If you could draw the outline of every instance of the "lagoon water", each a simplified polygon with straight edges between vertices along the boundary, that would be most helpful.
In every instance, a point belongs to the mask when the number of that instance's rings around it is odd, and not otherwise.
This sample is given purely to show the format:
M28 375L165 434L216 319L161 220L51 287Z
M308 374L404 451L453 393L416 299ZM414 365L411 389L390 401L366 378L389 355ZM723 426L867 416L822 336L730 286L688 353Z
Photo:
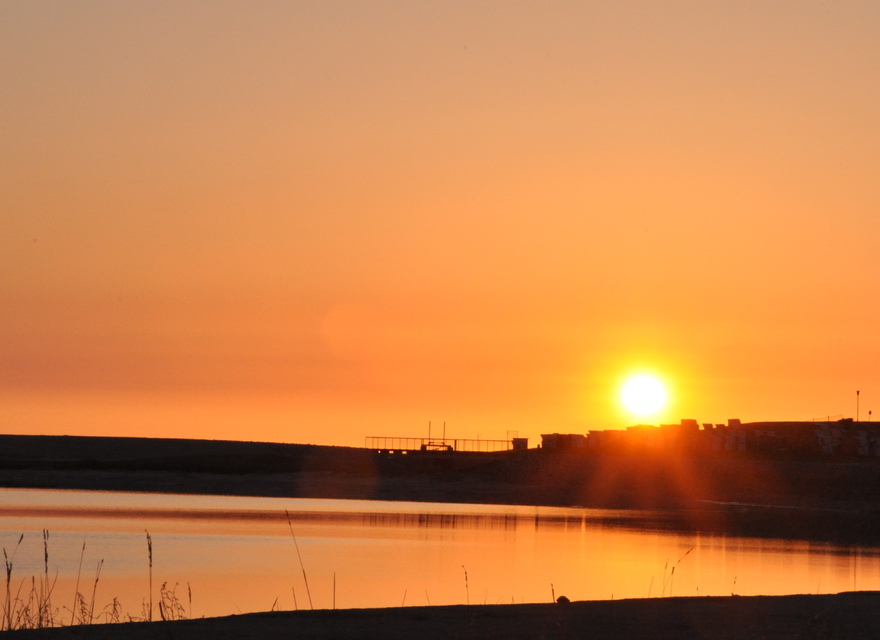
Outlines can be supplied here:
M290 499L40 490L0 490L0 543L12 565L11 588L23 598L46 571L42 530L48 530L48 574L56 583L51 598L63 621L69 619L77 590L94 603L96 616L117 599L125 615L144 618L149 607L151 575L155 619L162 585L173 591L190 618L280 609L387 607L392 606L544 602L563 594L573 600L587 600L696 595L831 593L852 590L880 590L880 548L676 532L663 526L662 513L563 508L335 500ZM152 571L149 562L147 531L152 541Z

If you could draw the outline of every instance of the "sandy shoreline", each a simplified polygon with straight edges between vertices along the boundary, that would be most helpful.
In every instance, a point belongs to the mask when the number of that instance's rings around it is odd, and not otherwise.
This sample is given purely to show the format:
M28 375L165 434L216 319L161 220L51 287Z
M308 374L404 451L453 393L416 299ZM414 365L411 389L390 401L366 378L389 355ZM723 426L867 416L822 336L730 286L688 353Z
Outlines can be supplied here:
M707 640L761 638L765 640L824 639L872 639L880 636L880 592L859 592L830 595L699 597L663 598L549 604L446 606L260 613L186 621L122 624L10 632L8 638L48 638L52 640L83 638L98 640L144 640L153 638L242 639L304 638L310 640L423 639L470 638L538 639L567 638L614 639L618 640L692 638Z

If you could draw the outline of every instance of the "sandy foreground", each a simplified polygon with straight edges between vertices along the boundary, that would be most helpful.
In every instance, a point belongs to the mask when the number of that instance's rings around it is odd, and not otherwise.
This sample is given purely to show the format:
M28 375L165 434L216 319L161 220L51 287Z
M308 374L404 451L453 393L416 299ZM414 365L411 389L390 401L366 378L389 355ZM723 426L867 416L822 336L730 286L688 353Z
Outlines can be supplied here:
M559 604L487 605L336 610L261 613L185 621L122 624L10 632L3 635L10 638L47 638L53 640L72 638L107 639L272 639L276 638L327 639L440 639L453 638L556 639L579 638L602 639L732 639L736 638L787 639L874 639L880 637L880 592L860 592L831 595L807 595L740 597L685 597L582 602Z

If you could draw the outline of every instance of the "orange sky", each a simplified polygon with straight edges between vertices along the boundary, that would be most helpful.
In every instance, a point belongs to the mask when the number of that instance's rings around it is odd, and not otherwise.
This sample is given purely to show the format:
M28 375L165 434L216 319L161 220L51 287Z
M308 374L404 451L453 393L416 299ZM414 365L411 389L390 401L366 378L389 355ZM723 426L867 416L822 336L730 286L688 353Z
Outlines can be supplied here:
M616 392L628 371L650 370L666 379L672 402L652 422L801 419L855 414L858 388L861 417L880 405L880 38L880 8L875 2L593 2L264 2L59 3L28 1L0 4L0 430L13 433L147 435L360 445L371 435L425 435L429 419L455 437L503 438L510 429L537 442L541 433L624 427L641 420L622 411Z

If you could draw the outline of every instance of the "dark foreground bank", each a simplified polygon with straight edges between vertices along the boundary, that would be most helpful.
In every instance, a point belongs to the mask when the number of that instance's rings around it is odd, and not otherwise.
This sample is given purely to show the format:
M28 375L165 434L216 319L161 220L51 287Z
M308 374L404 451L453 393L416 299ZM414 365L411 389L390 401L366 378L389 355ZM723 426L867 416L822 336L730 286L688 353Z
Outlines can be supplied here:
M10 638L60 640L78 638L101 640L136 640L156 638L217 639L253 639L298 638L308 640L413 639L569 639L578 638L627 640L644 639L760 639L771 640L874 639L880 637L880 592L863 592L826 595L664 598L554 604L458 606L280 612L254 614L186 621L122 624L10 632L3 635Z
M17 488L71 489L306 498L362 499L430 502L512 504L652 510L659 514L657 528L735 535L834 542L840 544L880 545L880 462L826 462L814 460L775 460L726 457L708 459L661 456L602 456L534 450L487 453L427 452L388 454L361 448L293 444L171 439L0 435L0 487Z

